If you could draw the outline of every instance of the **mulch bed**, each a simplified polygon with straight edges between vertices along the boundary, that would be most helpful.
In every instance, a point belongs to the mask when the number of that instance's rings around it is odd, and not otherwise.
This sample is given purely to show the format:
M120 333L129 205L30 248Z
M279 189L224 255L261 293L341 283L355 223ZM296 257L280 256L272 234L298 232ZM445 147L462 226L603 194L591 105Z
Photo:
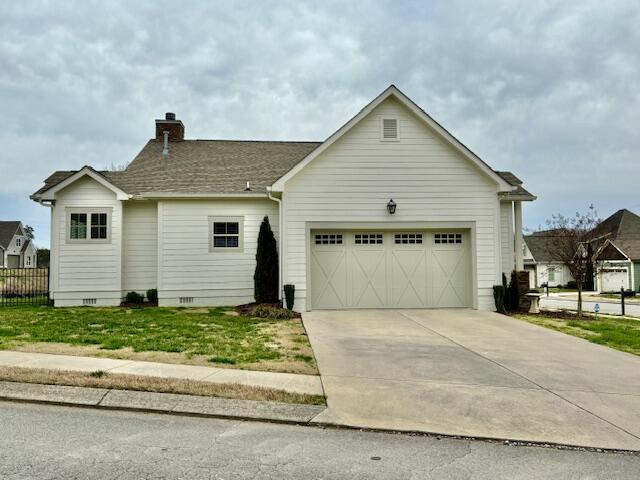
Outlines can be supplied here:
M508 316L519 315L526 315L532 317L539 317L552 318L560 320L591 320L594 318L583 314L581 318L577 316L577 313L568 311L548 311L546 310L542 311L538 314L529 313L528 310L519 310L521 311L508 312Z
M158 307L158 302L149 302L139 303L125 302L121 302L120 307L123 308L137 308L154 307Z
M257 303L252 303L235 306L235 311L242 316L246 316L250 317L254 316L254 312L257 307L264 307L280 309L282 308L279 304L275 303ZM293 312L295 318L301 318L301 314L298 312Z

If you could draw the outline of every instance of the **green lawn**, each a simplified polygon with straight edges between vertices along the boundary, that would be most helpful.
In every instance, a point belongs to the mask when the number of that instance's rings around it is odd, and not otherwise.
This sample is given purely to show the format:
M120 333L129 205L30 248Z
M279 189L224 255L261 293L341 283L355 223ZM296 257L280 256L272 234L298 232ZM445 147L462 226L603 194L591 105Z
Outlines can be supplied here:
M544 315L517 314L513 317L588 340L592 342L637 355L640 355L640 320L627 318L591 317L584 319L567 319Z
M230 367L301 373L317 373L313 355L300 319L282 320L245 317L225 314L233 308L130 308L64 308L19 306L0 308L0 349L14 349L31 351L163 361L174 363L204 364Z

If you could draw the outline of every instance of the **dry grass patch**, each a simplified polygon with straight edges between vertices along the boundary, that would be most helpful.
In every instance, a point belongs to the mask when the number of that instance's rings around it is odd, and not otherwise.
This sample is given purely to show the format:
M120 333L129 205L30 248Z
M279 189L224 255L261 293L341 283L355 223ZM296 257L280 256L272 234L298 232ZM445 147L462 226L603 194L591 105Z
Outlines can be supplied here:
M73 386L149 392L193 395L247 400L268 401L301 404L324 405L325 401L323 396L294 393L276 389L248 386L236 384L219 384L200 381L108 373L103 371L88 372L64 371L17 367L0 367L0 381L40 384Z
M317 374L316 366L301 319L258 318L233 312L229 307L207 308L62 308L21 306L0 309L0 348L33 352L65 354L198 365L212 365L220 367L294 373Z

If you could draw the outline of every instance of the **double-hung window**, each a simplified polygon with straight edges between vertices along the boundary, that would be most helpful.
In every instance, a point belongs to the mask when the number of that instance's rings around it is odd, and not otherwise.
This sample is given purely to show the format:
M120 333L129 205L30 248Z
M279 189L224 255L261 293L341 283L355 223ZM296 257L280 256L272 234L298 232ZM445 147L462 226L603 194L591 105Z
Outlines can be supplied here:
M95 210L80 209L72 208L68 210L68 240L71 242L99 242L108 243L110 239L110 222L111 218L110 211L105 209Z
M210 217L209 221L210 227L210 251L241 251L243 248L243 217Z

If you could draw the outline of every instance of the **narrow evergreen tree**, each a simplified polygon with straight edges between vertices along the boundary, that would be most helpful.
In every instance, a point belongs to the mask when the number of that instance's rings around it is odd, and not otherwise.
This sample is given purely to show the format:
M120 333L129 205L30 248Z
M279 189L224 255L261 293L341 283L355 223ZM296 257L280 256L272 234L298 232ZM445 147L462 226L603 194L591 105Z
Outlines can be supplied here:
M256 303L276 303L278 300L279 266L276 240L270 226L269 220L266 215L262 222L259 233L256 256L256 267L254 275L254 295Z

